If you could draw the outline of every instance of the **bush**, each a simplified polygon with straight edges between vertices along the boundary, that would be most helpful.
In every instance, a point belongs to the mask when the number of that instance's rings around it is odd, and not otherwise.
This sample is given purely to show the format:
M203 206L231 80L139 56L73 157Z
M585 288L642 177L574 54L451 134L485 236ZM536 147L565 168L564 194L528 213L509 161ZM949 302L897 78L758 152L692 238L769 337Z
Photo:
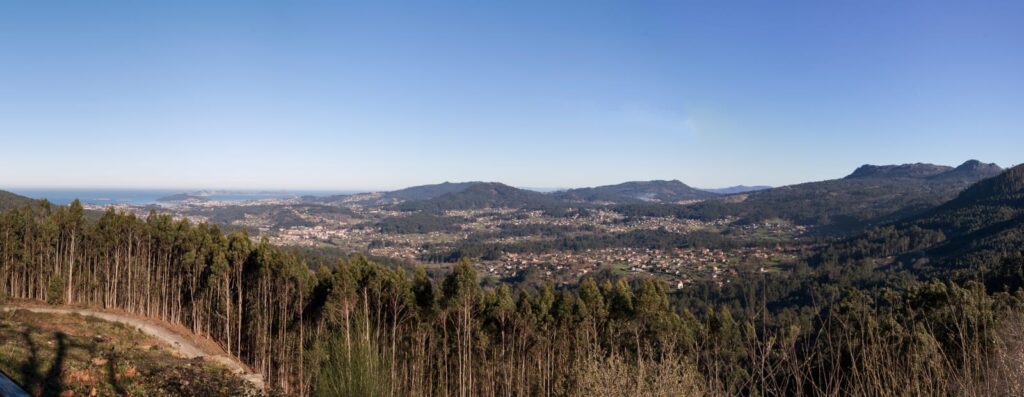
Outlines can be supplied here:
M47 303L54 305L64 304L64 297L65 283L61 276L54 276L50 281L47 293Z

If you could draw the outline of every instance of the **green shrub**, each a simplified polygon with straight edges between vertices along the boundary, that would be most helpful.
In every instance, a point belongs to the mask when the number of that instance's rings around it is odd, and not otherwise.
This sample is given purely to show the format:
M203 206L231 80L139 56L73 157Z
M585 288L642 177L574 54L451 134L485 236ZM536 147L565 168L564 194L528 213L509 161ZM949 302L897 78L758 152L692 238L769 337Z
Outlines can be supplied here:
M48 289L47 298L47 303L55 305L64 304L64 297L65 283L62 277L56 276L51 278Z

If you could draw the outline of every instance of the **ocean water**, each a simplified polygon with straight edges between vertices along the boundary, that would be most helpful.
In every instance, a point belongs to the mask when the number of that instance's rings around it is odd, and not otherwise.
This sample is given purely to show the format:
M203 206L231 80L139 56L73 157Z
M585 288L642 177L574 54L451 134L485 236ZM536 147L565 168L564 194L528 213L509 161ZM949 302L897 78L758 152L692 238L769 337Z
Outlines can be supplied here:
M144 189L98 189L78 188L72 189L50 188L28 188L24 189L12 188L6 190L24 196L37 199L46 199L54 204L67 205L77 198L84 204L101 205L127 204L138 205L159 204L158 198L181 193L195 193L200 191L192 190ZM208 199L222 201L239 201L286 198L306 196L321 196L360 193L356 191L325 191L235 191L215 192L202 195Z

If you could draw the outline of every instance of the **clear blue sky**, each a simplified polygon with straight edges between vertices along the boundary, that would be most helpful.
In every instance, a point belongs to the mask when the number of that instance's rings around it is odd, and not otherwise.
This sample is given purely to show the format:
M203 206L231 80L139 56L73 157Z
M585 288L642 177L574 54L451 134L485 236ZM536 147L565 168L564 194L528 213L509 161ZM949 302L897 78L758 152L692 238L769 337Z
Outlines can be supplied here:
M529 187L571 187L645 179L678 179L701 188L741 184L781 184L841 177L862 163L930 162L955 165L971 157L1005 166L1021 162L1024 145L1024 2L935 1L681 2L529 1L444 3L436 2L273 2L7 1L0 8L0 187L165 187L333 189L379 189L452 180L493 180Z

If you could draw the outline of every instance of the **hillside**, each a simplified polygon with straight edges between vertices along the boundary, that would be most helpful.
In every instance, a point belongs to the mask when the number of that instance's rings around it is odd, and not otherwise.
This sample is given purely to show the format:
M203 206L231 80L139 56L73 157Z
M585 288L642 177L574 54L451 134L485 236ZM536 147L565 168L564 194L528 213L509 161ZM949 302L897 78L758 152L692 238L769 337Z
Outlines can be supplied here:
M383 197L407 201L417 201L428 200L446 194L460 192L483 182L460 182L456 183L444 182L440 184L424 185L411 187L385 193Z
M561 206L560 202L552 196L537 192L515 188L504 184L493 182L477 182L460 191L450 192L427 200L406 202L396 206L397 209L404 211L434 211L461 210L489 208L513 208L540 209Z
M913 215L948 201L973 183L998 174L1001 169L993 164L984 164L971 160L956 168L927 164L913 164L878 166L867 165L860 167L848 176L838 179L792 185L732 196L697 204L691 211L698 216L710 217L726 215L736 216L753 221L774 218L786 219L802 225L819 226L818 232L826 234L842 234L858 231L867 226L876 225Z
M914 271L928 274L970 278L984 275L990 278L1000 275L987 273L1009 260L1021 258L1024 241L1024 166L1017 166L994 177L978 182L944 204L886 226L870 230L856 238L831 248L827 253L837 258L894 257L894 264L910 267Z
M631 203L642 202L671 203L709 199L719 196L714 193L693 188L677 180L666 181L661 180L653 181L634 181L613 185L585 188L572 189L551 195L559 199L577 202Z
M979 182L963 192L955 199L920 216L901 222L895 226L897 233L906 234L922 231L931 232L941 236L942 240L923 249L925 257L944 267L973 267L985 264L995 264L1015 255L1019 258L1024 250L1024 166L1017 166L996 177Z
M410 201L419 201L428 200L449 193L459 192L481 182L445 182L438 184L415 186L393 191L364 193L347 195L338 195L323 197L304 197L304 201L317 203L341 205L392 205Z
M36 200L6 191L0 190L0 211L6 210L8 209L22 207L26 205L30 205L36 203Z

